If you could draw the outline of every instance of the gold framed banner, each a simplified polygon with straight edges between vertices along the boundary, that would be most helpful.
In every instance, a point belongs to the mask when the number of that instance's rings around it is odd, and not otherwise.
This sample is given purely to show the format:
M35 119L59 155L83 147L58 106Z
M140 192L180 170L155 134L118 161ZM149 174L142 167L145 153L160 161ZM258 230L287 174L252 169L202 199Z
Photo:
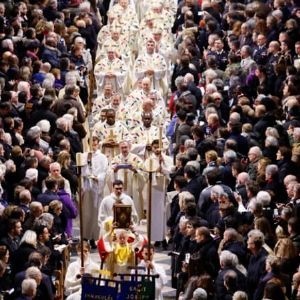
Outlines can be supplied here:
M131 219L132 209L131 205L117 204L113 205L114 220L113 222L116 224L117 228L127 229L130 227L131 223Z

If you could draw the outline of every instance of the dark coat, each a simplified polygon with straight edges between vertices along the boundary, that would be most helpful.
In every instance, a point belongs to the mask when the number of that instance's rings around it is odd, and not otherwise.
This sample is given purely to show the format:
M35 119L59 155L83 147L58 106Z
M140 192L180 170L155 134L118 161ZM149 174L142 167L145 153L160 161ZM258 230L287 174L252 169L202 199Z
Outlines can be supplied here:
M186 186L181 190L183 191L187 191L191 193L195 198L195 200L199 199L200 194L202 189L202 187L199 181L198 182L198 177L194 177L194 178L190 180Z
M30 121L33 127L37 122L41 121L39 120L44 120L44 119L49 121L51 126L50 133L53 133L56 128L56 122L57 118L58 118L56 114L49 109L43 108L45 107L41 107L36 110L32 112Z
M57 193L47 190L45 192L38 195L37 200L37 201L42 203L43 206L45 206L49 205L50 202L54 200L59 200L59 195L58 197Z
M240 272L240 271L235 268L226 267L222 269L219 272L215 282L215 289L217 297L217 300L223 300L227 294L227 291L224 285L224 278L225 274L229 271L234 271L237 275L237 285L238 289L242 291L246 291L246 276Z
M259 282L259 280L264 273L265 271L265 265L266 257L268 256L268 252L263 248L262 248L257 255L251 255L247 271L248 271L247 278L247 287L249 294L253 296Z
M50 277L43 273L42 274L42 279L41 283L38 287L37 290L37 294L35 298L33 299L38 300L52 300L54 299L54 295L53 291L54 289ZM25 278L25 271L23 271L16 274L14 282L14 287L16 291L16 293L21 293L21 286L22 282Z
M26 269L26 264L31 253L37 251L35 247L33 245L23 242L16 251L12 254L11 263L12 274L16 274Z
M191 256L189 267L189 276L199 276L207 272L213 278L215 278L219 269L219 259L217 251L217 244L211 237L203 242L197 243L196 248L194 252Z
M20 242L20 238L18 237L15 238L15 240L11 240L13 239L7 234L2 238L1 237L0 243L6 245L9 251L10 256L11 258L12 253L17 250Z
M45 45L41 58L42 61L44 62L48 62L51 64L52 68L60 68L60 58L61 54L59 50L56 48L50 47L46 45Z
M242 154L246 156L247 156L249 148L248 143L248 139L240 134L235 133L231 133L228 138L234 140L237 144L237 152Z
M84 112L81 105L74 96L67 96L65 95L63 99L57 101L54 105L53 110L58 116L62 116L67 113L67 112L70 108L74 107L77 109L78 115L78 120L81 124L82 123L85 121L85 117Z
M222 250L227 250L231 252L236 255L237 255L238 258L240 263L243 264L245 263L246 253L246 249L243 243L238 241L229 241L225 243L224 244Z

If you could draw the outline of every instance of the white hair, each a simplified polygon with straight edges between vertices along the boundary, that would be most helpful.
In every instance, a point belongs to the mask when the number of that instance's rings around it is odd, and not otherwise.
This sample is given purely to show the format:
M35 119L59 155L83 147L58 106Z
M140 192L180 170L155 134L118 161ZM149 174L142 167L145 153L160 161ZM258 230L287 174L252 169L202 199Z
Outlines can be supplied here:
M89 1L86 1L82 2L79 6L79 10L82 12L90 12L91 5Z
M69 120L65 119L67 118L60 117L62 118L58 118L56 121L56 124L57 128L62 129L64 130L67 126L67 129L70 123Z
M225 250L221 252L220 257L220 263L222 267L235 267L239 264L237 256L231 252L227 250Z
M28 294L32 294L35 289L36 291L37 287L37 283L34 279L30 278L28 278L23 280L21 285L22 289L22 294L26 295Z
M49 121L44 119L45 120L41 120L35 125L38 126L41 130L43 132L48 133L50 131L51 125Z
M267 136L265 140L265 146L267 147L271 146L276 147L278 147L279 143L277 139L273 136Z
M26 170L25 177L31 180L37 180L38 178L38 170L34 168L30 168Z
M223 154L224 160L227 162L233 162L237 157L237 156L236 152L230 149L228 150L226 150Z
M256 199L260 202L261 202L262 206L264 207L269 205L271 201L271 195L266 191L261 191L256 195Z
M20 242L20 244L26 243L31 245L35 247L36 247L37 241L37 236L36 232L31 230L26 230Z

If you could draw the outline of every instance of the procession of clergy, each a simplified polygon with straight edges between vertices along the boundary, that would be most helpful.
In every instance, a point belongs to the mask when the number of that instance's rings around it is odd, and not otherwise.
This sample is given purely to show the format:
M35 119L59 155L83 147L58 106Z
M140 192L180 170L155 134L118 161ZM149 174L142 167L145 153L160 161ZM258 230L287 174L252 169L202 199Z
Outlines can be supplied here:
M171 119L166 108L166 98L168 94L174 45L174 38L171 31L177 7L177 1L171 0L160 0L136 1L120 0L115 4L111 0L111 7L108 13L108 24L102 27L98 35L98 46L94 71L97 96L93 101L90 123L90 128L92 139L92 153L86 153L87 164L83 169L83 190L84 194L83 205L83 237L90 240L98 240L100 230L103 235L106 221L113 218L113 207L116 203L132 205L132 220L135 225L141 220L145 219L149 195L149 175L145 163L150 159L155 171L153 176L152 189L152 204L151 241L162 241L165 237L165 201L168 176L173 170L173 160L169 155L169 142L166 136L166 129Z

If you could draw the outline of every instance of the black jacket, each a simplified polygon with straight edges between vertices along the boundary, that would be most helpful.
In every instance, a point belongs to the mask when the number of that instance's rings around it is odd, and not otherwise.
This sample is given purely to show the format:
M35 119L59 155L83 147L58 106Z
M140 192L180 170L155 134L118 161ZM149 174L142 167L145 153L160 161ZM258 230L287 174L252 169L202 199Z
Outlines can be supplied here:
M217 245L215 241L210 237L209 239L199 243L197 243L197 247L191 257L189 265L189 276L199 276L205 273L207 273L214 278L216 277L219 269L219 259L217 251Z
M35 252L37 250L36 249L33 245L23 242L16 251L12 254L11 263L12 274L16 274L26 269L26 264L31 253Z
M250 258L248 267L247 272L248 270L247 279L247 287L249 294L247 294L251 297L250 300L251 300L258 285L260 279L263 274L264 274L265 270L265 264L266 258L268 255L267 251L263 248L262 248L257 255L252 255Z
M237 284L238 290L245 291L246 291L246 276L240 272L240 271L235 268L226 267L220 270L215 282L215 289L217 296L217 300L224 300L226 295L227 295L227 291L224 285L224 277L227 272L231 270L235 272L237 275Z

